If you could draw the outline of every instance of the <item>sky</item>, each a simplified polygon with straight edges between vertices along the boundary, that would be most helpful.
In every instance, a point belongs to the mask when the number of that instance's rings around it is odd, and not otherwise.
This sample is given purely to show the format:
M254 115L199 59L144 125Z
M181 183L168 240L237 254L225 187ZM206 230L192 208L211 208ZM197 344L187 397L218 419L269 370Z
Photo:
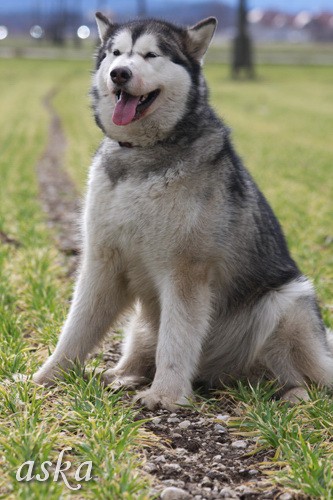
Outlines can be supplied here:
M294 11L307 10L312 11L333 10L333 0L318 0L320 1L312 0L247 0L248 8L261 8L265 9L272 8L277 8L283 10L290 11ZM237 0L224 0L224 3L231 5L237 5ZM194 1L192 0L181 0L183 2L189 3ZM201 0L193 0L196 1L203 1Z
M0 12L16 11L25 11L39 5L43 7L53 6L60 3L65 3L69 6L82 5L83 10L103 10L107 8L124 12L124 10L135 11L138 0L63 0L60 2L56 0L0 0ZM317 12L323 10L333 10L333 0L248 0L248 8L275 8L291 12L296 12L302 10L308 10L313 12ZM149 5L153 6L157 4L166 5L172 3L184 3L203 2L206 0L178 0L178 2L171 0L146 0L149 11ZM236 5L238 0L224 0L224 3L231 5Z
M248 4L249 8L264 8L277 7L282 10L294 12L296 11L307 10L315 12L326 10L333 11L333 0L323 0L319 1L311 0L254 0L248 0ZM228 3L232 3L235 4L235 2L228 1Z

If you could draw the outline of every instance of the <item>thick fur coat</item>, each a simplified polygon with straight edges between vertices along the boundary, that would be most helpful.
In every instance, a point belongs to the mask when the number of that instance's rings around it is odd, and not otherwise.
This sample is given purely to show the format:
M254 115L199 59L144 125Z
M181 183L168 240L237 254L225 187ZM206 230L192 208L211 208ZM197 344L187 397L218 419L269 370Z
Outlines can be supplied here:
M33 378L39 383L49 383L73 362L82 362L124 311L136 306L126 332L122 357L118 365L104 374L105 381L131 386L152 383L136 397L150 408L160 405L170 409L187 401L195 381L199 380L215 386L232 379L265 373L278 381L285 391L304 386L308 380L329 385L333 382L333 360L312 285L301 273L290 255L280 226L269 205L234 150L228 129L209 106L206 86L201 70L201 63L215 30L216 19L210 18L187 30L161 21L136 21L121 25L113 24L100 14L96 14L101 42L91 91L96 121L106 135L92 163L83 219L83 250L81 266L70 311L55 351Z

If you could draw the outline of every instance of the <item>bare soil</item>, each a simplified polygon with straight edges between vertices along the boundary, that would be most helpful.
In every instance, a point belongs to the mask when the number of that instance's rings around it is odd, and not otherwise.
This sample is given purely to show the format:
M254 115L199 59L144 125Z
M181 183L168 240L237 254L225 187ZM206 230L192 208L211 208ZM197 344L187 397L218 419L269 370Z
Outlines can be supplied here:
M153 477L152 497L161 493L163 499L192 498L196 500L227 498L254 499L273 499L287 500L304 497L291 494L271 485L261 471L260 464L268 460L271 456L270 452L249 455L256 445L255 439L245 439L229 432L227 425L228 418L235 415L235 408L230 401L221 400L221 405L218 413L214 414L194 410L182 409L174 414L164 410L149 411L141 407L137 418L152 419L144 425L153 438L143 450L145 460L144 471ZM50 114L50 122L48 142L45 150L37 166L41 201L49 223L55 231L56 237L55 243L68 257L69 274L78 263L80 247L78 228L81 202L77 189L68 175L62 167L66 145L66 141L59 118L51 104L55 89L45 97L44 103ZM102 346L104 367L110 367L116 363L120 355L120 341L116 337L107 339ZM1 239L7 237L1 234Z
M47 215L47 219L50 226L55 229L56 239L56 243L60 250L69 255L78 255L80 250L79 226L81 202L79 194L74 184L66 171L62 168L67 142L61 124L59 117L56 113L52 105L52 99L56 93L56 89L52 89L44 98L43 103L50 115L50 120L47 145L37 165L37 171L42 205Z

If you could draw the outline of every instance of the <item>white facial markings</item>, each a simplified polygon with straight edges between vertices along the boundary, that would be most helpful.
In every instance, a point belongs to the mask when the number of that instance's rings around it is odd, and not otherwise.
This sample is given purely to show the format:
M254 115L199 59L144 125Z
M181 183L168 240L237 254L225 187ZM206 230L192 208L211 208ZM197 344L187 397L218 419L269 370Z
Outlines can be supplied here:
M130 30L123 30L114 37L108 58L108 64L105 75L107 80L107 86L110 92L113 92L114 85L109 75L113 69L121 66L128 67L132 72L132 77L126 86L126 91L133 95L145 95L161 87L161 82L156 78L159 70L159 66L162 66L163 62L161 57L149 58L145 59L146 54L153 52L159 55L159 50L156 39L152 34L145 33L138 38L133 45L132 36ZM119 51L121 55L113 55L113 51Z
M117 34L113 40L111 55L114 50L119 50L121 54L127 54L131 52L132 48L132 38L131 34L129 30L122 30L121 32Z
M153 53L158 56L161 55L154 35L145 33L138 38L133 45L132 36L130 30L123 30L114 38L110 52L111 57L113 57L111 69L121 64L130 66L141 63L143 63L137 59L145 58L148 53ZM119 50L119 54L115 55L112 53ZM151 60L156 58L149 58Z
M146 33L142 35L135 41L135 43L133 47L133 52L140 55L140 56L145 57L146 53L152 52L158 55L159 55L160 51L155 36L151 34Z
M99 117L108 136L116 140L138 144L149 144L166 136L166 135L184 114L191 85L191 79L189 73L182 65L172 62L170 58L162 53L159 48L156 36L151 33L144 33L133 43L130 29L125 29L116 35L106 57L102 62L96 76L96 84L100 91L101 97L99 104ZM145 111L143 117L125 126L120 127L112 122L112 117L116 103L115 92L117 88L111 79L110 72L117 67L128 67L132 73L132 77L123 88L126 92L134 96L146 96L156 90L160 91L159 95ZM158 57L144 57L152 52L156 53ZM121 55L117 56L113 55L114 50L119 50Z

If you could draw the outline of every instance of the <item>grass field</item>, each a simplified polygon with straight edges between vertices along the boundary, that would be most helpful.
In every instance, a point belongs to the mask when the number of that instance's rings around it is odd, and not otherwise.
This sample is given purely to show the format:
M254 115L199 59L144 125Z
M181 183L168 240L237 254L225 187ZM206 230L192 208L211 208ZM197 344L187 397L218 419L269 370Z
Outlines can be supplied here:
M0 496L15 499L47 498L51 500L73 495L62 482L19 482L14 478L18 467L27 460L36 460L36 467L45 460L55 461L61 449L72 447L68 457L75 464L92 459L94 478L83 485L78 497L104 499L149 498L149 479L138 468L140 461L139 451L146 438L129 404L119 403L119 397L103 390L93 378L87 381L78 373L76 385L70 379L55 389L48 390L34 387L31 382L9 383L14 373L31 373L53 347L67 310L71 291L71 281L66 277L65 257L56 250L39 204L35 166L47 139L47 114L41 103L43 96L52 88L58 89L54 104L61 117L68 140L66 167L83 192L90 158L101 137L91 117L87 98L90 66L88 62L56 61L0 60L1 82L0 113L0 232L9 238L9 243L0 243L0 378ZM333 226L333 171L333 72L329 67L259 67L257 82L230 81L228 67L211 64L205 69L211 88L212 102L234 131L234 141L249 168L280 218L294 256L303 271L314 279L326 324L333 327ZM270 399L267 387L250 387L241 385L229 395L238 409L238 417L229 422L232 430L258 437L258 449L271 448L276 451L274 461L261 466L270 479L314 498L333 498L332 458L333 400L326 392L312 389L310 402L292 408ZM203 411L218 412L220 398L226 395L218 395L205 404Z
M257 64L312 65L331 65L333 60L333 43L300 43L278 42L254 42L254 59ZM37 41L30 38L8 38L0 43L0 57L21 57L47 59L75 59L88 60L94 47L95 40L88 39L83 41L80 48L74 45L73 41L69 41L62 47L53 45L47 40L41 40ZM230 61L232 46L232 42L216 37L214 40L207 56L207 61L210 63L228 64Z

